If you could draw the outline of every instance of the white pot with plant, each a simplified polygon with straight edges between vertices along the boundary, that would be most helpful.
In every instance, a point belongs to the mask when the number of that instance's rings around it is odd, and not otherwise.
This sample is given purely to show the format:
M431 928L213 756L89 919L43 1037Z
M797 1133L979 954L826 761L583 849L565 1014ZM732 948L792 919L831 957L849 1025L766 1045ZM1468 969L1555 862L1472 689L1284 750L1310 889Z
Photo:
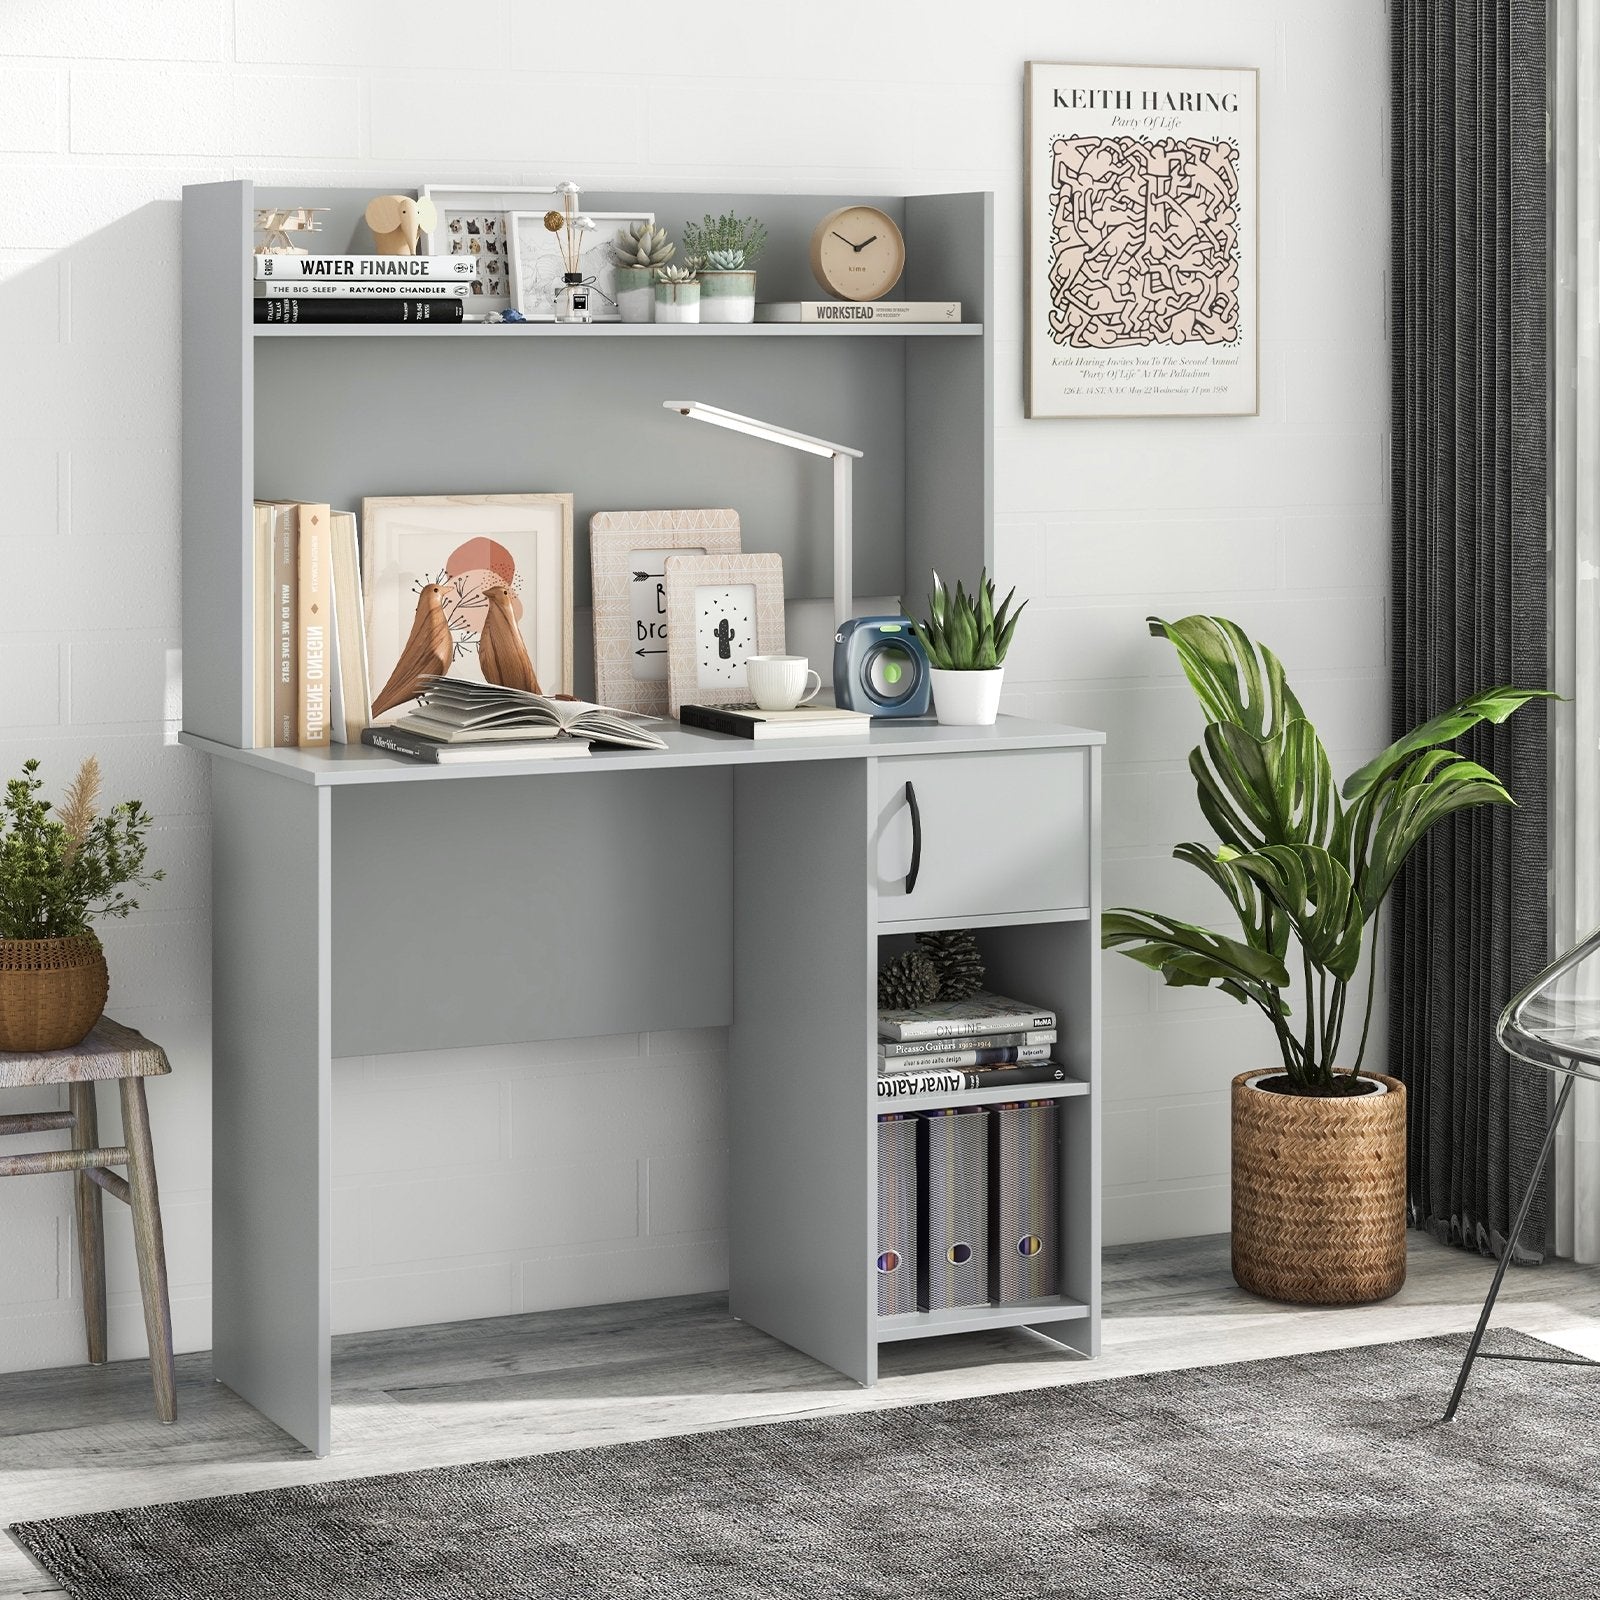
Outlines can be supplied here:
M997 609L994 604L995 586L984 571L974 594L968 597L960 581L953 597L936 571L927 621L913 625L930 663L935 712L940 724L960 726L990 726L996 721L1003 678L1003 664L1018 620L1027 602L1011 611L1014 587Z
M701 288L693 268L685 266L666 266L655 270L654 319L656 323L699 323Z
M619 315L624 323L641 324L650 323L654 316L656 271L670 262L676 250L664 227L641 221L620 229L611 247L616 264L614 284Z
M766 227L753 217L738 218L731 211L719 217L705 216L700 224L689 223L682 232L686 259L697 268L701 290L700 321L710 323L749 323L754 321L756 272L754 266L767 241Z

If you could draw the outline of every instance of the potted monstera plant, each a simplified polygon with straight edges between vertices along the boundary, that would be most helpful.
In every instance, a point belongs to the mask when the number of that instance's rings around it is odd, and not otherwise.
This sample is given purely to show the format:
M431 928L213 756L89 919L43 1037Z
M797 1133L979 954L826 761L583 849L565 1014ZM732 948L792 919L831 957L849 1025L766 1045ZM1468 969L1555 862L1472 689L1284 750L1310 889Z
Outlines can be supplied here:
M1396 1293L1405 1277L1405 1091L1400 1079L1362 1069L1372 1016L1376 931L1381 908L1407 855L1439 819L1468 807L1515 803L1494 773L1446 746L1480 722L1499 723L1548 691L1502 686L1471 696L1415 729L1337 786L1325 751L1275 656L1226 619L1193 615L1175 623L1150 618L1151 633L1171 642L1207 719L1202 742L1189 756L1201 811L1218 842L1179 844L1175 856L1213 881L1238 921L1238 937L1146 910L1113 909L1102 919L1103 942L1162 974L1168 986L1211 986L1262 1013L1277 1049L1280 1065L1240 1073L1232 1084L1234 1276L1243 1288L1274 1299L1300 1303L1360 1303ZM1352 993L1365 963L1365 996L1352 1008ZM1354 1053L1339 1064L1353 1034Z
M83 1039L100 1016L109 988L104 952L90 925L94 919L126 917L138 904L123 891L150 884L164 874L144 871L151 817L137 800L123 801L101 812L99 765L92 756L84 761L58 808L40 797L39 761L25 761L21 775L8 781L0 808L0 1051L42 1051L67 1048Z

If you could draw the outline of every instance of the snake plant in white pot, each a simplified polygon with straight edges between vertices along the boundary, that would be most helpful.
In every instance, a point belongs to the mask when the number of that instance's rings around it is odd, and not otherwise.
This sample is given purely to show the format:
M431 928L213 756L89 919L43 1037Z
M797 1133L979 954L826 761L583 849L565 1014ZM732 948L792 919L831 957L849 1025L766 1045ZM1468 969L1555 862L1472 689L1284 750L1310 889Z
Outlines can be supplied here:
M1279 1053L1279 1067L1240 1074L1233 1084L1233 1265L1241 1286L1272 1298L1305 1303L1350 1303L1385 1298L1400 1288L1405 1272L1405 1091L1399 1079L1362 1071L1372 1014L1376 928L1383 903L1406 857L1438 820L1468 807L1515 803L1492 771L1445 746L1481 722L1500 723L1547 691L1504 686L1473 695L1412 731L1337 786L1325 750L1274 654L1224 618L1193 616L1172 623L1150 618L1151 633L1170 642L1207 718L1203 738L1189 758L1202 814L1219 842L1178 844L1174 855L1212 880L1240 925L1238 938L1150 911L1116 909L1103 916L1102 942L1161 973L1169 986L1210 986L1263 1013ZM1354 1058L1344 1070L1335 1065L1356 1020L1349 1001L1364 956L1368 973Z
M991 726L996 720L1003 677L1003 664L1026 601L1011 612L1014 586L999 607L995 607L995 586L984 571L971 597L959 581L953 597L935 570L927 620L912 627L929 660L935 710L940 724L964 726Z

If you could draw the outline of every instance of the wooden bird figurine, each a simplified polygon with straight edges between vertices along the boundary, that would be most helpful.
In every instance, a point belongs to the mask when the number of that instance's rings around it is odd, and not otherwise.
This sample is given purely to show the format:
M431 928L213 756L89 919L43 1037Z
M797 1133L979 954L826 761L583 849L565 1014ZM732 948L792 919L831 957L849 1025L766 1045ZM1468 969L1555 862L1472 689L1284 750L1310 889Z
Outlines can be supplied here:
M443 612L440 586L430 582L421 590L412 627L393 672L371 708L374 717L417 696L425 688L428 679L446 674L453 658L454 642Z
M488 603L479 641L479 663L486 682L536 693L542 691L514 615L509 591L504 585L495 585L484 592Z

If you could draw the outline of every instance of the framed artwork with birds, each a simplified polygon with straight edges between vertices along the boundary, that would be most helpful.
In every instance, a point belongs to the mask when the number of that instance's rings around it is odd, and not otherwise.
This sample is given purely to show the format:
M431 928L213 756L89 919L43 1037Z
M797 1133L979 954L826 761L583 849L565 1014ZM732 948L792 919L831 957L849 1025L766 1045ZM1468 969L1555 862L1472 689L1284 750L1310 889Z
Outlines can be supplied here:
M374 723L393 721L414 699L428 677L442 674L550 694L573 692L573 496L569 493L367 497L362 504L362 562Z
M750 697L746 664L749 656L785 653L785 623L782 560L776 553L714 556L669 555L665 562L670 714L676 717L682 704L721 705L746 703Z
M668 712L668 658L665 580L665 559L674 554L729 555L741 550L740 520L736 509L597 511L589 522L597 699L609 706L661 717Z

